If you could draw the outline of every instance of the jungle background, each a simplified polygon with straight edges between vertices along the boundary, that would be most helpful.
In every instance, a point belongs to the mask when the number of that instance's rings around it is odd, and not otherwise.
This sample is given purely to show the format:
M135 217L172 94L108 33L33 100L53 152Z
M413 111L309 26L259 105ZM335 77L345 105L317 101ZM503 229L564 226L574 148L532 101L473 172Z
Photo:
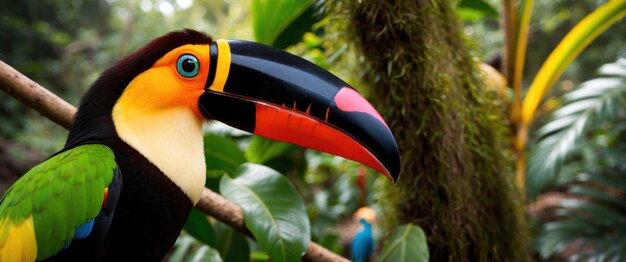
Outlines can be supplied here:
M507 32L505 26L506 4L514 1L443 1L440 8L428 1L367 1L155 0L0 1L0 59L76 106L82 94L104 69L125 55L164 33L188 27L219 38L256 40L299 55L338 75L365 95L389 122L403 152L403 174L396 187L374 171L348 160L256 137L215 123L206 125L205 148L223 148L222 152L207 155L207 186L219 192L220 178L226 174L237 178L246 162L270 167L288 179L303 200L310 225L311 239L334 252L350 258L349 242L360 227L351 216L361 205L378 210L379 222L375 229L379 254L395 227L410 222L423 228L427 236L410 244L428 243L431 260L520 260L557 261L594 259L619 261L626 259L626 144L624 138L626 130L626 24L622 18L597 37L568 67L543 98L529 130L523 186L515 186L516 160L520 155L509 145L516 135L515 118L509 119L508 111L514 105L515 93L495 70L477 70L487 64L506 75ZM0 192L4 191L28 169L63 147L68 132L3 92L0 96ZM577 23L608 1L588 0L536 1L530 17L521 94L526 94L547 57ZM268 261L268 253L253 241L204 215L193 213L195 221L186 226L168 261L206 260L241 261ZM446 154L460 148L444 146L437 138L458 135L471 142L466 153L450 158L465 163L449 164ZM456 108L437 107L447 103L479 109L448 118ZM465 187L476 187L475 181L491 194L480 195ZM387 20L409 25L379 29ZM401 41L384 35L389 32L407 34ZM436 68L450 68L467 74L448 72L440 76ZM393 89L393 85L405 85L405 89ZM456 168L465 180L454 175ZM459 220L458 215L476 220ZM491 246L492 242L511 243ZM397 103L404 107L391 109Z

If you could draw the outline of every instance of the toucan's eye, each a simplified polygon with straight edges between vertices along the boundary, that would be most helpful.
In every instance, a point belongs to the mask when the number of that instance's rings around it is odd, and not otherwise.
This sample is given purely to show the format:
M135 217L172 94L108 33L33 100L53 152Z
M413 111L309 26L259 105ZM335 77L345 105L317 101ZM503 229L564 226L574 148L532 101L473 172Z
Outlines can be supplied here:
M194 76L198 75L199 69L199 64L198 60L195 56L187 54L186 54L179 57L177 63L177 69L178 73L184 77L189 78L196 77Z

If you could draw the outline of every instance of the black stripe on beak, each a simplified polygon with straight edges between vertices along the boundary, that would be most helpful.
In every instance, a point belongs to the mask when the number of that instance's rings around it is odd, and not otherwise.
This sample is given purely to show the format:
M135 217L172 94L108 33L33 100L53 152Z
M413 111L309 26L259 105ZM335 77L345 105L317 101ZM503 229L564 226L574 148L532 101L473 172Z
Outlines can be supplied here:
M217 68L218 51L218 47L216 42L212 42L210 45L210 60L209 71L207 79L205 86L205 89L209 89L212 86L215 79Z

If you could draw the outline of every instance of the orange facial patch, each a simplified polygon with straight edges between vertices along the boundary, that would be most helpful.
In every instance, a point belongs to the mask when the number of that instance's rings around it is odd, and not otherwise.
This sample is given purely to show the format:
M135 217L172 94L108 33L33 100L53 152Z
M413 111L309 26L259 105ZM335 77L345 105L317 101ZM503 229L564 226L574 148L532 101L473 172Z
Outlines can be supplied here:
M142 108L148 110L157 110L160 108L168 108L180 106L185 106L190 108L198 117L202 117L198 109L197 104L198 98L204 91L204 86L208 76L210 58L208 45L184 45L169 52L155 63L151 68L140 74L131 81L124 92L124 97L130 101L125 101L135 104L134 108ZM181 72L181 68L189 69L193 66L197 66L197 73L190 77ZM193 65L185 65L181 67L181 61L189 57L197 59L197 63Z

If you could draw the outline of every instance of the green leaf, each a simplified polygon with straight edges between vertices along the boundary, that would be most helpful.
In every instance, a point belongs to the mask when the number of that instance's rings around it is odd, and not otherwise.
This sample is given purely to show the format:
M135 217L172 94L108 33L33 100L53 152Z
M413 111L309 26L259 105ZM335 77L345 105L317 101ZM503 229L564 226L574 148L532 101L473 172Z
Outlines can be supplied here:
M307 162L304 156L304 148L290 144L265 138L258 136L252 137L252 139L245 153L249 162L266 165L282 174L293 174L294 170L297 173L298 177L303 177L307 167Z
M282 174L295 174L299 178L303 178L306 172L307 168L307 163L306 159L304 155L304 148L299 151L293 152L293 154L285 155L272 159L263 164L273 169Z
M280 49L284 49L290 46L298 43L303 41L303 35L306 33L311 31L314 24L320 21L320 16L316 15L317 9L315 5L311 5L295 20L284 30L280 34L276 39L272 45L273 46Z
M596 201L601 203L605 203L616 206L622 209L626 210L626 202L612 195L597 189L592 188L584 186L571 186L570 193L576 194L595 199Z
M458 6L458 10L462 12L466 12L472 13L476 15L481 14L481 16L486 16L492 18L497 18L498 14L497 10L491 5L483 0L461 0Z
M314 0L251 0L251 10L253 29L256 41L272 46L283 32L314 4Z
M206 245L201 245L197 242L191 237L187 235L183 234L178 238L172 251L167 257L167 262L189 262L202 261L221 262L223 261L218 251L217 250Z
M265 138L258 136L254 136L248 148L245 153L245 155L249 162L260 164L264 164L268 161L294 151L297 149L297 146L290 144Z
M568 101L575 101L581 99L597 97L608 91L612 89L619 88L620 85L624 85L624 81L623 78L615 77L601 77L603 78L598 78L587 81L581 84L579 88L565 94L563 98ZM622 76L626 77L626 73ZM626 66L624 68L626 71Z
M284 176L267 167L254 164L244 164L239 168L237 178L233 179L226 176L222 178L220 185L220 191L226 198L240 206L244 213L244 221L256 239L261 249L267 252L272 261L299 261L306 250L310 239L310 225L304 203L295 189Z
M384 262L387 261L393 262L412 261L418 262L425 261L429 261L429 253L425 235L423 231L420 227L410 224L406 224L395 229L391 236L386 242L379 256L376 261Z
M613 187L619 189L623 191L626 191L626 179L622 179L621 180L619 176L612 177L598 176L593 176L584 174L579 177L585 178L587 179L578 179L584 181L590 180L601 184L608 187Z
M261 251L254 251L256 252L252 252L250 256L253 261L267 261L269 260L269 256L265 252Z
M207 168L208 175L216 174L217 175L221 175L225 173L232 175L236 172L237 168L242 164L246 162L246 159L243 152L232 139L211 134L207 134L204 138L205 159Z
M221 240L218 242L216 247L222 257L224 262L239 262L250 261L250 248L247 240L245 236L239 232L235 230L229 226L217 221L215 224L215 231L217 238Z
M536 136L539 137L544 137L554 133L562 130L574 124L575 122L579 117L575 115L571 115L569 116L562 117L560 118L556 118L552 121L546 123L546 124L536 131Z
M457 15L464 21L472 21L470 22L478 21L484 18L486 16L483 12L475 10L476 9L467 8L463 8L459 7L458 9L457 7Z
M610 121L617 116L620 109L625 103L621 102L626 94L626 75L597 78L583 83L574 90L562 96L563 103L561 107L552 113L549 120L540 128L536 132L537 142L530 148L527 177L527 189L529 198L534 199L541 189L557 180L559 174L564 163L569 156L578 149L580 142L586 133L587 129L595 123ZM619 68L618 63L614 63L615 67ZM626 64L620 67L626 69Z
M626 201L623 194L614 194L620 190L610 184L603 183L610 181L622 185L626 184L626 176L620 173L612 175L599 174L587 175L579 177L579 183L584 183L590 180L595 181L603 181L602 191L597 189L598 185L576 185L571 188L570 194L577 199L569 198L561 201L560 206L556 213L560 216L558 221L545 224L537 237L537 244L535 248L543 258L547 259L571 246L586 247L576 252L576 261L621 261L625 258L624 245L626 241L626 216L623 211Z
M208 247L209 246L203 246L199 248L193 253L193 255L191 261L194 262L206 261L217 262L221 262L223 261L219 253L216 249Z
M209 222L205 214L195 208L193 208L188 218L183 227L184 230L198 240L203 242L210 246L215 247L216 242L215 235L212 225Z
M186 235L181 235L177 240L174 247L172 251L168 257L168 261L171 262L181 262L184 260L186 253L187 255L188 250L193 243L193 238L190 237Z
M599 73L603 75L626 75L626 59L624 58L620 58L616 63L606 64L602 66L599 70Z

